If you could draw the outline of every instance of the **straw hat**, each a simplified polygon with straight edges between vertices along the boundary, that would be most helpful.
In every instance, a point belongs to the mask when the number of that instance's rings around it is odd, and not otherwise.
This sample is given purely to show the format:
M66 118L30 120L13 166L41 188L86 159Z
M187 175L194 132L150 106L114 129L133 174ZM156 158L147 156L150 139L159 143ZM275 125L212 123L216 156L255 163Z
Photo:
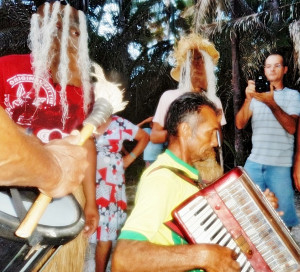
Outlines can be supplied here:
M187 55L187 51L195 49L202 50L208 53L211 57L215 65L217 64L219 57L219 53L215 48L214 44L200 35L195 33L192 33L188 35L183 37L179 40L179 41L177 45L174 49L174 51L173 55L176 60L176 67L174 67L171 71L171 75L174 80L179 81L180 77L180 72L182 64L185 62Z

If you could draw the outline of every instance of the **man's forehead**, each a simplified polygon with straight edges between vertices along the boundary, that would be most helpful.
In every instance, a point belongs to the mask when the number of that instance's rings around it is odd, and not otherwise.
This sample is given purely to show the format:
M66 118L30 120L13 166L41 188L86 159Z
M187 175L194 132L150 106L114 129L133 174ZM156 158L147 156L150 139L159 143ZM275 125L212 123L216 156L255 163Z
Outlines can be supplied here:
M200 121L205 122L209 121L210 122L218 122L219 116L219 115L214 109L207 105L202 105L204 106L199 106L199 109L198 114L200 118Z
M280 63L284 62L283 61L283 57L282 56L277 54L273 54L273 55L268 56L265 61L265 64Z

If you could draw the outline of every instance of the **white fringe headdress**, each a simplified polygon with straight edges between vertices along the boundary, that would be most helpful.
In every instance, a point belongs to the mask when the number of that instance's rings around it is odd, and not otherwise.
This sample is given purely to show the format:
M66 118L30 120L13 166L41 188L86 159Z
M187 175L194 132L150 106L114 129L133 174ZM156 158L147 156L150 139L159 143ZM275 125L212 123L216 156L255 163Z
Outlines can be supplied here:
M67 53L69 41L69 35L70 19L72 16L70 5L62 5L57 1L52 5L46 2L44 5L43 14L43 18L41 19L39 14L32 14L31 25L29 39L29 43L32 53L32 64L34 71L34 82L33 86L36 93L36 107L39 103L39 96L41 87L44 80L48 81L50 77L50 67L53 60L53 54L51 54L51 48L54 38L58 38L56 25L58 20L58 16L63 13L62 32L60 51L60 59L57 77L61 87L60 96L62 111L62 122L64 126L68 117L68 106L66 94L66 87L68 83L69 65L69 57ZM84 111L87 113L91 97L91 86L89 78L91 66L88 51L88 36L85 16L83 12L78 9L79 25L80 32L79 43L77 50L78 54L77 61L77 66L80 70L81 81L84 95L83 99L84 103Z
M186 91L191 90L190 70L191 62L191 51L196 49L201 53L204 59L206 76L208 85L207 90L207 95L210 99L216 96L216 80L214 72L215 65L217 64L219 57L219 53L216 49L214 45L209 40L205 39L200 35L195 33L192 33L188 35L181 38L178 42L177 46L175 46L173 55L176 60L176 66L171 70L171 74L172 78L179 82L179 88Z

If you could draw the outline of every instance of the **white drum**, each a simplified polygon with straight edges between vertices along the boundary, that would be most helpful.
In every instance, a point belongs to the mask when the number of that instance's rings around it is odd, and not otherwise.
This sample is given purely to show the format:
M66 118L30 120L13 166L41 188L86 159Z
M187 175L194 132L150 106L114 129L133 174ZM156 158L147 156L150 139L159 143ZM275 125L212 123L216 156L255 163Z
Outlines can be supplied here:
M37 227L32 236L29 240L21 238L15 236L15 232L19 225L20 221L15 210L9 188L0 187L0 264L0 271L4 272L31 271L39 262L48 251L53 248L64 244L75 238L80 232L85 225L83 210L72 194L59 199L54 199L48 206ZM27 212L40 192L35 189L18 189L21 195L21 200Z

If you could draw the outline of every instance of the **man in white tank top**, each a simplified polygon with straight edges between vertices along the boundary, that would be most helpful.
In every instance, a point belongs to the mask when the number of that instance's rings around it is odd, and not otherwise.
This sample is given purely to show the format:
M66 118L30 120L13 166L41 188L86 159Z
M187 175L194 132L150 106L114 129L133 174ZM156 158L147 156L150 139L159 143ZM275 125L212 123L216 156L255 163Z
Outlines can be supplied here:
M189 91L202 93L209 98L222 113L221 125L225 125L226 122L222 106L220 99L216 95L216 78L214 72L214 70L219 58L219 53L211 42L197 34L192 33L187 36L182 37L174 49L174 56L176 60L176 67L171 70L171 74L172 78L179 82L178 89L165 91L160 98L153 120L153 126L150 137L151 142L156 143L163 143L167 141L167 132L164 127L165 123L165 117L170 104L177 98L184 93ZM202 172L204 180L213 180L223 174L223 171L220 166L220 165L216 163L215 157L203 162L196 163L195 167Z

